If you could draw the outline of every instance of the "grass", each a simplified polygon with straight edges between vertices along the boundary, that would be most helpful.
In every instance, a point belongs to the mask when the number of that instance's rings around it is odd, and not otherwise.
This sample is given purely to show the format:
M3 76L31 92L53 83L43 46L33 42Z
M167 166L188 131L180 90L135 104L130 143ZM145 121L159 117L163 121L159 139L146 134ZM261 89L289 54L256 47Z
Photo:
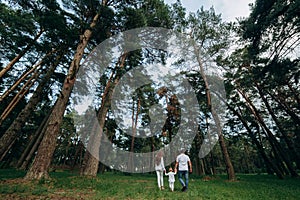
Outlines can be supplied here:
M180 190L181 186L176 178L174 193L168 190L168 186L167 177L165 177L165 191L159 191L156 184L156 174L141 174L125 175L122 173L117 173L109 172L99 175L95 178L87 178L81 177L74 173L66 171L56 172L51 173L52 180L29 181L25 181L21 178L25 175L25 172L11 169L0 169L0 199L93 199L184 199L195 199L199 200L204 199L273 199L299 199L300 195L300 179L287 178L284 180L278 180L275 176L265 175L238 175L239 181L231 182L227 181L225 176L214 177L204 181L203 177L190 175L190 179L189 190L183 194Z

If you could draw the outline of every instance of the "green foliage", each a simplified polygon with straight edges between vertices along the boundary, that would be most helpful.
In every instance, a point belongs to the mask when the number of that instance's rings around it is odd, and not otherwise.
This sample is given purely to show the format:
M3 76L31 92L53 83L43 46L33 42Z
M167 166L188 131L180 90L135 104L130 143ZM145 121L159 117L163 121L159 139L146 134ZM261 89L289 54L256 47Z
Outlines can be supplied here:
M241 22L241 26L243 30L243 37L251 41L250 55L255 57L263 52L268 51L273 55L268 58L271 59L281 56L285 56L292 52L297 45L299 45L299 41L294 41L295 38L299 37L299 17L300 5L299 1L294 0L290 1L272 0L273 1L261 0L257 0L248 19Z
M19 9L14 10L5 4L0 2L0 10L1 14L0 23L1 24L0 29L0 35L1 33L0 42L0 54L4 56L4 58L1 58L1 63L5 59L11 59L15 57L15 54L19 53L21 49L25 47L31 40L31 35L34 35L36 27L35 27L33 18L32 14L26 11Z

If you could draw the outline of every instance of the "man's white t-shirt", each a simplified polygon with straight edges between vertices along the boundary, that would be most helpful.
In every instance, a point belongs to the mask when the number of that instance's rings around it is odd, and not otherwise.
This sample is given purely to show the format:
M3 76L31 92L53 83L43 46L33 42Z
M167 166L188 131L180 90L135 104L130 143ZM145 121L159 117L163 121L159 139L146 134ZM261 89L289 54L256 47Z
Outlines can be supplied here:
M190 160L189 156L186 155L182 153L183 154L178 155L176 159L176 163L177 161L179 165L179 171L188 171L188 163Z

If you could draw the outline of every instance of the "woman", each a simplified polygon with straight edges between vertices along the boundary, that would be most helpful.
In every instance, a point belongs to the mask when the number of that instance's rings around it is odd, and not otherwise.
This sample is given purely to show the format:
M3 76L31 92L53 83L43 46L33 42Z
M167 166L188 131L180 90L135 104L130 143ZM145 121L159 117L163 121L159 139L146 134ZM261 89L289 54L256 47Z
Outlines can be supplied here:
M163 172L165 172L165 169L163 157L163 152L161 151L159 151L156 156L155 159L155 170L156 170L158 186L160 190L164 190L163 183Z

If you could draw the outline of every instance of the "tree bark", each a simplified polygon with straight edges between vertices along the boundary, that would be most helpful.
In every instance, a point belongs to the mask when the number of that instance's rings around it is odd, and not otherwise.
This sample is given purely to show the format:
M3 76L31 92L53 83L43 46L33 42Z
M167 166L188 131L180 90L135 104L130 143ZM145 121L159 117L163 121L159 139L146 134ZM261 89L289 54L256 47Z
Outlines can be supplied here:
M53 50L49 52L44 56L42 60L36 64L30 69L29 70L24 72L18 80L7 90L6 90L2 96L0 96L0 102L4 100L4 98L5 98L20 85L20 83L26 79L31 73L37 74L37 72L40 67L44 63L46 58L53 54L56 50L55 48L54 50Z
M276 174L278 178L282 179L284 178L284 174L278 168L269 158L266 154L264 148L260 142L256 139L255 135L251 129L248 125L247 121L245 120L239 112L227 103L227 107L239 118L243 125L246 129L249 134L250 137L255 145L257 146L258 150L258 151L264 160L267 167L267 168L271 168Z
M74 156L74 160L72 162L72 171L75 168L77 163L82 164L82 153L83 155L84 146L80 140L77 146L76 145L76 150Z
M94 122L99 124L100 132L98 136L94 141L97 141L101 139L105 122L106 117L108 110L111 105L111 101L114 88L118 84L121 77L117 74L115 78L114 76L114 72L113 72L105 88L102 98L102 102L99 110L97 116L98 122ZM84 159L83 164L81 171L81 175L90 176L96 176L98 171L99 161L99 160L94 157L88 152L85 152L89 154L86 154ZM124 53L121 57L119 62L118 64L120 69L124 68L125 60L128 54ZM94 148L99 150L100 141L98 146L98 144L93 144Z
M40 124L38 129L37 129L27 145L26 146L26 147L18 161L16 165L17 168L20 168L25 160L25 159L28 155L30 151L33 147L34 145L38 140L41 136L40 137L43 128L45 125L50 115L51 111L49 111L49 112L44 118L41 124Z
M138 97L137 105L137 109L135 113L134 105L134 101L133 103L132 112L132 136L130 152L129 165L129 169L132 171L134 171L133 154L134 154L134 143L136 134L137 126L138 117L140 109L140 98Z
M219 137L219 142L222 152L225 162L227 171L228 179L229 180L234 180L236 179L234 170L226 145L223 135L219 117L216 112L211 102L211 96L210 89L206 75L204 71L204 70L200 56L199 49L194 45L194 49L200 70L201 75L203 80L205 84L206 95L208 108L210 110L214 120L217 128L217 132Z
M287 154L284 151L269 128L268 128L263 119L256 108L253 104L252 102L243 91L239 88L238 87L238 91L243 97L246 101L248 103L249 107L248 107L259 123L265 131L267 135L267 137L274 151L278 151L279 155L281 158L286 164L286 165L290 172L292 176L293 177L297 177L298 175L291 163L289 158Z
M289 154L290 155L295 158L294 159L294 160L297 164L297 166L300 166L300 157L297 151L293 142L290 138L288 138L287 134L283 127L282 127L275 114L268 101L264 95L264 93L261 88L257 83L255 83L261 97L265 105L271 116L282 136L282 137L287 145L288 146Z
M36 90L34 92L28 103L25 107L19 114L2 137L0 139L0 155L5 153L4 152L6 148L7 149L8 148L8 144L13 141L18 137L18 133L19 133L23 125L30 116L32 112L38 103L41 97L41 93L53 74L60 61L61 56L57 56L57 62L50 67L50 68L43 79L40 83Z
M92 29L96 26L99 16L98 12L94 17L89 29L86 29L83 35L77 48L76 53L73 60L70 65L69 71L62 88L61 93L57 101L49 118L49 121L47 125L46 131L35 158L32 165L26 175L24 179L34 179L49 178L48 172L53 155L56 145L57 137L59 133L59 130L68 101L75 82L75 77L78 71L80 66L80 62L83 56L84 51L92 35Z
M45 118L43 122L39 127L39 128L36 132L37 138L34 142L34 144L26 156L26 157L23 161L21 166L19 168L23 170L24 170L28 169L28 165L29 165L31 160L33 159L34 155L34 154L38 148L45 133L46 129L46 125L50 116L51 112L50 110L50 112L46 118Z
M33 77L30 77L21 89L15 96L3 112L0 117L0 126L2 123L8 116L17 105L22 98L28 93L30 89L37 79L40 73L38 72L36 72L36 73L31 76Z
M95 157L95 156L99 155L99 149L103 130L104 129L100 128L99 132L95 132L99 130L97 130L98 119L94 119L94 120L92 123L93 127L91 132L94 133L94 134L90 136L89 141L88 140L90 149L86 151L84 157L83 162L81 168L80 175L86 176L90 176L94 177L97 175L99 163L99 158ZM105 117L104 116L104 120L100 122L100 127L103 127L105 121ZM103 126L102 124L103 121Z
M272 169L276 174L278 178L283 179L284 177L284 173L278 168L276 163L272 162L270 158L267 155L262 144L258 141L257 140L254 133L252 131L247 122L237 110L228 104L228 102L224 102L227 106L240 120L246 129L249 134L250 137L255 145L257 146L258 150L262 157L265 162L267 169L267 171L272 171L269 169ZM259 132L259 126L260 125L256 124L258 130L256 131ZM222 98L219 99L223 100ZM217 92L216 95L218 95ZM238 108L240 111L239 107Z

